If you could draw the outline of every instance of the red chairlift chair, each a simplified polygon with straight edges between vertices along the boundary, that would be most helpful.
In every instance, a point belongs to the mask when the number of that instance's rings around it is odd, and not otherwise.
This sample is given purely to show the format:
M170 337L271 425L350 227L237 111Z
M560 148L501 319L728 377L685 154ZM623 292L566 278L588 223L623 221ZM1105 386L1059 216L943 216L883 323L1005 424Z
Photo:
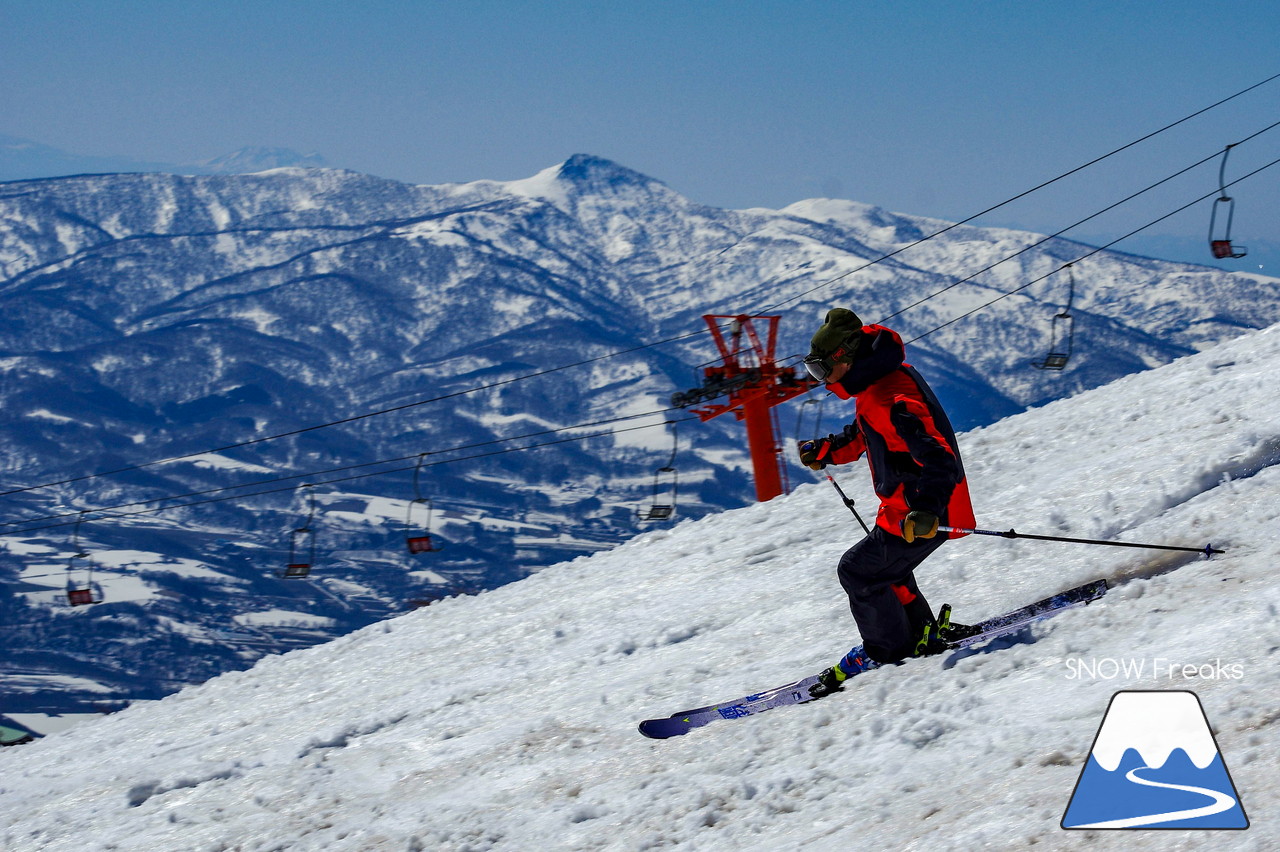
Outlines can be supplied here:
M302 526L292 530L290 537L290 555L284 570L276 574L283 579L302 579L310 575L315 559L316 546L315 533L312 527L316 508L314 493L311 485L306 485L309 507L308 517Z
M1233 245L1230 234L1233 220L1235 200L1226 194L1225 167L1229 151L1235 144L1231 144L1224 149L1219 175L1220 195L1212 204L1209 232L1209 242L1212 254L1215 259L1234 259L1246 256L1247 252L1246 247ZM1225 228L1219 235L1216 228L1219 206L1226 204Z
M93 581L94 564L88 551L82 548L79 538L80 528L87 510L80 512L73 531L73 543L74 551L67 564L67 578L66 593L68 605L73 607L101 603L105 597L101 585ZM77 560L83 560L84 569L87 573L85 580L81 583L76 582L75 575L78 571Z
M413 480L414 499L408 503L405 522L407 551L411 554L437 552L441 549L432 540L431 533L433 506L432 501L421 494L420 476L424 461L428 453L423 453L418 456L418 461L414 471ZM425 503L426 509L425 519L419 526L414 523L414 506Z

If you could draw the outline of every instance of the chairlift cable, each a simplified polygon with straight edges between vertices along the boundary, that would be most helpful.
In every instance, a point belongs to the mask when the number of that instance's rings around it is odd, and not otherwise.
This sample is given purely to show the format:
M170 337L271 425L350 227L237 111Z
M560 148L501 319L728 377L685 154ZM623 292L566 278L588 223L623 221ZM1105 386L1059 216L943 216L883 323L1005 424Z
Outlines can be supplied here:
M256 486L309 478L320 475L343 472L381 465L395 463L417 458L417 454L337 467L317 470L232 485L146 499L101 508L94 511L111 511L165 501L221 493ZM605 419L519 435L451 447L433 451L433 454L449 453L573 430L611 424L681 409L669 408ZM77 513L68 512L11 521L0 522L0 528L9 527L69 517Z
M981 311L1002 300L1043 280L1061 270L1064 266L1025 283L1014 289L1005 293L990 301L933 328L907 341L909 345L946 327ZM1195 199L1102 246L1098 247L1075 259L1073 264L1106 250L1120 242L1156 224L1174 216L1215 195L1212 191ZM1236 184L1280 163L1280 159L1276 159L1233 181L1228 186Z
M882 318L876 322L883 323L895 318L927 302L960 285L968 282L1001 264L1008 261L1063 235L1067 232L1136 198L1220 156L1222 151L1215 151L1214 153L1100 210L1028 245L1014 253L998 260L977 271ZM1275 122L1232 145L1239 145L1251 140L1279 126L1280 122Z
M1188 121L1270 82L1280 77L1278 73L1160 128L1124 145L1035 186L999 203L869 261L836 277L832 278L790 298L761 309L758 314L769 313L784 305L797 300L857 272L861 271L996 210L1090 167Z
M683 334L535 372L400 405L328 422L230 444L96 473L12 489L0 492L2 497L124 473L213 453L218 453L288 437L295 436L339 425L343 425L386 414L398 412L495 388L615 357L670 343L701 336L702 330Z
M286 487L180 503L168 506L114 514L111 510L87 509L102 519L124 520L171 510L271 495L292 491L294 487ZM522 447L514 447L473 455L440 460L423 465L428 467L480 459L517 452L540 449L561 444L626 433L664 424L644 424L636 426L570 437ZM316 480L312 485L323 485L334 484L410 471L413 466L404 466L386 470L324 480ZM66 520L56 523L15 530L9 535L24 535L34 532L68 526L74 522ZM692 422L698 419L691 417L671 422Z

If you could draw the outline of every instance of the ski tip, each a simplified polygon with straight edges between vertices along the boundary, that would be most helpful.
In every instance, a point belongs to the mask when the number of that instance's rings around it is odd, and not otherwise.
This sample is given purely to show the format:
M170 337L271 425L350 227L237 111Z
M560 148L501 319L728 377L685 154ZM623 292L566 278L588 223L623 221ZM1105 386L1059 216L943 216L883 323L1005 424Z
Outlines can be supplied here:
M687 720L671 717L662 719L652 719L643 721L638 725L638 729L641 734L652 739L665 739L683 735L689 732L694 726Z

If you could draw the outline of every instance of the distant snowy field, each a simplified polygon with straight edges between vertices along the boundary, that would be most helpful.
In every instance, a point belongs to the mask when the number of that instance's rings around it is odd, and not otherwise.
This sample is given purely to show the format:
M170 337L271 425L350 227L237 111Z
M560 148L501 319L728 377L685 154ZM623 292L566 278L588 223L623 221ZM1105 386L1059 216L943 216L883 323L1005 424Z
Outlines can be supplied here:
M975 537L946 545L919 574L932 605L952 602L959 620L980 618L1099 576L1114 583L1104 600L1051 621L997 650L935 658L870 673L826 701L709 726L665 743L643 739L634 726L644 718L778 684L829 665L858 640L834 573L837 558L859 532L827 482L805 485L789 497L644 534L609 552L577 559L477 597L448 600L314 648L299 651L0 754L3 850L183 850L784 849L1275 849L1280 842L1280 407L1276 403L1280 329L1272 328L961 437L980 525L1028 532L1223 547L1229 552L1206 562L1192 555ZM1244 832L1165 831L1065 832L1058 826L1110 697L1123 689L1193 689L1203 704L1252 826ZM1078 676L1080 659L1140 662L1142 675ZM874 503L862 463L837 470L844 485L870 515Z

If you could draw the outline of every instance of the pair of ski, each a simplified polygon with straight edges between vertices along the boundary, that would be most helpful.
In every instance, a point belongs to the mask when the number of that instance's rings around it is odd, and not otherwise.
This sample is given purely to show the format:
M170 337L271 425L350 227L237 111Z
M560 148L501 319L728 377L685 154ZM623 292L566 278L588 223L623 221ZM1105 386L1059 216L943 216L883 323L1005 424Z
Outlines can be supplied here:
M638 725L640 733L656 740L683 735L693 729L721 719L735 719L753 715L781 706L805 703L816 699L808 690L818 682L818 675L813 675L798 681L731 701L683 711L666 718L645 720ZM947 644L948 650L959 650L1014 633L1066 610L1086 605L1104 595L1107 589L1106 580L1096 580L973 625L974 633ZM858 660L859 667L849 677L881 667L856 648L852 650L846 660Z

